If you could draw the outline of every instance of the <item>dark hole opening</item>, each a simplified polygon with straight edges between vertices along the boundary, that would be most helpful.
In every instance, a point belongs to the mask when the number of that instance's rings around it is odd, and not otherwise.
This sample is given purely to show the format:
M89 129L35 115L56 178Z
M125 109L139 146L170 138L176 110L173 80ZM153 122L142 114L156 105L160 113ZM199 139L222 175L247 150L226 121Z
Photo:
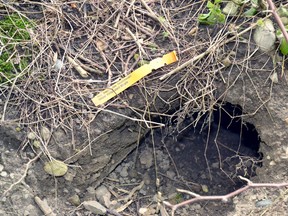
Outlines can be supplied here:
M260 145L260 139L258 133L253 125L242 120L241 115L243 115L241 106L228 103L222 103L221 106L216 107L209 122L209 114L206 114L201 117L196 126L193 123L197 117L197 113L192 116L185 119L179 125L179 119L175 118L173 123L169 125L164 129L153 129L153 136L147 136L139 148L139 155L140 161L148 147L150 149L156 148L156 152L158 171L161 181L161 191L165 194L170 194L173 189L181 188L201 194L221 195L229 193L241 187L246 183L239 179L239 175L248 178L256 175L255 171L261 164L262 155L258 152ZM139 173L143 173L148 172L139 161L135 166ZM151 167L148 171L150 177L155 176L155 170ZM208 191L203 191L203 185L207 186Z
M260 144L261 140L257 131L254 125L250 123L246 122L243 122L242 119L241 115L243 115L242 108L242 107L238 105L234 105L230 103L226 102L219 109L219 107L215 110L213 114L214 120L215 123L225 129L233 133L241 134L241 144L249 148L256 153L259 151Z

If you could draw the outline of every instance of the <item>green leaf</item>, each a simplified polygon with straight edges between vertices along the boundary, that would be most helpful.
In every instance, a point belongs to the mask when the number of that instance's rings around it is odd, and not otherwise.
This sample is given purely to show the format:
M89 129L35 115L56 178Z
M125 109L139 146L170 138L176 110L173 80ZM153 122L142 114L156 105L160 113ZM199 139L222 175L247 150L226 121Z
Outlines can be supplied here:
M282 38L280 45L280 50L283 55L287 55L288 53L288 43L285 38Z
M221 3L223 1L221 0L215 0L214 3L217 4Z
M283 5L281 6L280 7L277 12L280 17L288 17L288 11Z
M208 1L207 6L208 10L209 8L209 13L204 14L200 14L198 17L198 20L200 24L205 24L212 25L218 23L224 23L225 21L225 17L226 17L222 12L220 8L219 3L222 1L220 0L215 0L215 4L214 4L210 1Z
M200 14L198 18L199 21L206 21L207 19L211 14L211 12L210 12L206 14Z
M207 6L208 9L213 9L215 5L210 1L208 1Z
M244 14L246 17L250 17L254 16L257 12L257 9L253 7L250 8L250 9L244 12Z

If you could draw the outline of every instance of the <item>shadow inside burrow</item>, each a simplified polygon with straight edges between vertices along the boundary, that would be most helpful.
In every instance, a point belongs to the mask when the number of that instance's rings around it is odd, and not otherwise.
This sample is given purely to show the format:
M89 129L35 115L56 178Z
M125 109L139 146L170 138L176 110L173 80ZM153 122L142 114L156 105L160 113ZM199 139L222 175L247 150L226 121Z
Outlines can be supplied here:
M146 137L144 141L145 145L156 149L156 159L157 171L161 184L161 192L170 194L173 189L180 188L193 191L194 193L214 195L224 195L240 188L248 182L239 179L239 175L248 179L256 175L256 169L261 166L262 155L259 151L260 143L260 138L257 131L253 125L242 120L242 110L241 106L228 103L223 103L213 111L211 120L207 121L209 114L202 116L195 127L194 123L197 113L190 118L185 119L179 127L186 128L179 133L171 133L171 129L157 129L153 131L153 141L151 136ZM169 156L169 168L162 166L163 162L163 156L159 157L158 150ZM151 177L155 177L155 169L149 170ZM174 123L171 127L177 127ZM146 172L144 170L139 172Z

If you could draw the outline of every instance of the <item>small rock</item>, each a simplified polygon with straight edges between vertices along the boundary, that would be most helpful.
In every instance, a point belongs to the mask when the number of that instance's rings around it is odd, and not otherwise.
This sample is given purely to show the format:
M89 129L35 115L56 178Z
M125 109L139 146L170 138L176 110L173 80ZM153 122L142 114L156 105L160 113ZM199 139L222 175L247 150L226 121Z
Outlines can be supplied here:
M166 174L168 178L173 179L174 179L175 175L176 175L175 172L171 171L167 171Z
M140 163L146 167L147 169L151 167L153 164L153 154L151 150L149 149L148 149L144 151L140 154L139 159L140 159Z
M15 178L15 174L14 173L10 173L10 175L9 175L11 179L14 179Z
M130 169L129 174L130 177L133 178L137 177L138 175L137 170L135 169Z
M98 187L95 192L96 196L96 197L100 202L100 203L105 205L108 209L110 207L111 203L110 198L111 200L111 194L109 190L103 185L99 187Z
M271 166L275 166L276 165L275 161L270 161L269 165Z
M116 167L115 172L120 173L123 168L122 165L120 165ZM117 179L117 176L116 177Z
M213 163L212 163L211 167L214 168L219 168L219 163L217 162Z
M141 208L140 207L139 212L140 215L144 215L148 212L148 208Z
M35 140L36 138L36 136L34 132L29 132L27 136L28 139L31 140Z
M140 215L146 216L150 216L155 215L156 212L155 207L156 206L151 206L148 208L144 207L140 208L138 212L139 212Z
M23 212L23 216L37 216L39 215L39 211L38 210L34 205L31 204L26 207L23 208L25 208Z
M64 65L62 60L59 59L58 58L53 66L53 69L57 71L61 70L61 69L63 66Z
M202 189L203 192L208 193L209 191L208 186L206 185L201 185Z
M74 195L68 198L68 200L71 204L75 206L79 206L81 204L79 196L76 194L74 194Z
M145 184L146 185L150 185L151 181L151 178L148 172L147 172L142 176L144 177L142 177Z
M277 73L275 71L270 77L271 81L274 83L278 83L279 82Z
M200 177L202 179L207 179L207 178L206 174L202 173Z
M63 162L58 160L51 160L53 161L46 162L44 166L44 168L45 172L53 176L61 176L65 175L68 170L68 166Z
M88 194L91 195L95 195L95 191L94 187L89 187L86 189Z
M74 181L73 180L76 175L76 171L73 169L69 169L65 175L64 176L65 180L70 182Z
M123 166L122 170L120 172L120 176L125 177L129 176L128 175L128 170L127 172L128 167L124 166Z
M262 51L267 52L268 52L274 49L275 47L276 36L275 33L275 29L273 25L273 22L269 19L267 19L261 22L257 27L253 35L253 38L257 45L259 46Z
M257 201L255 204L255 206L261 208L261 207L265 207L271 205L273 202L269 199L264 199L266 200Z
M44 141L48 141L50 137L51 133L49 129L47 127L43 126L44 127L41 127L40 131L41 137L42 137Z
M2 171L0 174L1 177L7 177L8 175L9 174L5 171Z
M112 179L117 179L117 176L115 172L111 173L110 173L108 177Z
M91 212L95 214L102 215L106 215L107 213L107 209L102 205L98 202L96 201L85 201L82 203L85 209L90 211Z
M41 144L40 141L36 140L33 141L33 146L36 148L40 148Z
M79 194L80 192L81 194L81 190L77 188L73 189L75 190L75 192Z
M3 171L4 167L4 165L0 164L0 172Z
M145 196L147 195L147 191L143 189L141 189L140 188L139 193Z
M159 167L163 169L165 171L166 171L170 168L170 164L169 160L164 159L161 163L160 161Z

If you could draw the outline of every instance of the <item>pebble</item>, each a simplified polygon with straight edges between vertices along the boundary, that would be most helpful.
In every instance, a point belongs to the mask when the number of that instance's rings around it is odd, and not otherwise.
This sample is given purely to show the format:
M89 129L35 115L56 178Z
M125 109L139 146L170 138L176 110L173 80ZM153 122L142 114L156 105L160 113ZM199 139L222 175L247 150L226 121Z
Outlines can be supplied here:
M4 165L0 164L0 172L2 172L4 168Z
M120 165L116 167L115 172L116 172L120 173L123 168L122 165Z
M71 204L75 206L79 206L81 204L79 196L76 194L74 194L74 195L68 198L68 200Z
M110 173L108 177L112 179L117 179L117 176L115 172L111 172L113 173ZM116 171L116 170L115 169L115 171Z
M125 177L129 176L128 175L128 167L124 166L120 172L120 176Z
M144 151L140 154L139 159L140 159L140 163L146 167L147 169L151 167L153 164L153 155L152 150L148 149Z
M139 212L140 215L144 215L148 212L148 208L141 208L140 207Z
M161 168L165 171L169 169L170 168L170 164L169 160L162 160L164 161L160 162L159 167Z
M95 189L93 187L89 187L85 190L87 190L88 194L95 194Z
M175 175L176 175L175 172L171 171L167 171L166 174L168 178L173 179L174 179Z
M25 208L24 213L23 211L23 216L35 216L39 215L39 211L38 210L34 205L31 204L26 207Z
M2 171L0 174L1 177L7 177L8 175L9 174L5 171Z
M141 189L140 188L139 193L145 196L147 195L147 191L143 189Z
M133 168L129 170L129 176L132 178L134 178L138 176L137 170Z
M34 132L29 132L27 136L28 139L31 140L35 140L36 138L36 136Z
M200 177L202 179L207 179L207 178L206 174L202 173Z
M76 175L76 171L72 169L67 170L69 171L64 175L65 180L71 182L72 182L74 178Z
M90 211L91 212L95 214L102 215L107 215L107 209L102 205L98 202L96 201L85 201L82 203L85 209Z
M275 166L276 165L275 161L270 161L269 165L271 166Z
M217 162L213 163L212 163L211 167L214 168L219 168L219 163Z
M101 185L101 186L97 188L95 192L96 196L96 197L100 203L104 205L108 208L110 207L111 203L110 198L111 200L111 194L109 190L103 185Z
M143 180L145 184L145 185L149 185L151 182L151 178L148 172L145 172L145 173L142 178L143 178Z
M61 70L61 68L62 68L64 64L62 60L58 59L57 59L53 67L53 69L57 71Z
M75 192L79 194L80 192L81 194L81 190L77 188L73 189L75 190Z
M266 200L257 201L255 204L256 207L260 208L263 207L261 208L271 205L273 203L270 199L264 199Z

